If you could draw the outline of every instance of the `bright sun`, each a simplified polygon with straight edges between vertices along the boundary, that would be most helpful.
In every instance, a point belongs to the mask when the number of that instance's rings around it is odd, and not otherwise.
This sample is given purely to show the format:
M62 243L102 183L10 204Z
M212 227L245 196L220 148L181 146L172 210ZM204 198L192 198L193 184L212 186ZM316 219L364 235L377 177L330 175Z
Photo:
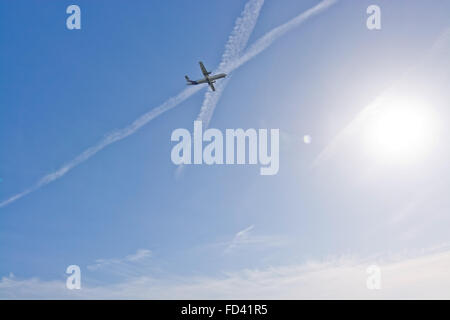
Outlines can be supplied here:
M430 105L416 99L395 98L380 106L369 122L367 129L367 141L371 152L383 160L392 161L399 161L403 162L415 159L426 154L430 147L432 146L435 135L435 119Z

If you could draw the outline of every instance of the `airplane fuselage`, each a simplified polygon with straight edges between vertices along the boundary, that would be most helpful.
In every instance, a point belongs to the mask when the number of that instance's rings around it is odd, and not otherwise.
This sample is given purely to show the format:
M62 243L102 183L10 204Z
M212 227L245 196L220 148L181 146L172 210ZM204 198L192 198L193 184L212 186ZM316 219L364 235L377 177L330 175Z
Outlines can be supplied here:
M214 75L210 77L211 76L206 76L205 78L197 80L190 80L190 83L187 84L197 85L195 84L209 83L207 84L214 83L216 80L227 77L226 76L225 72L220 74Z
M213 84L219 79L224 78L227 76L225 73L221 73L216 75L210 76L211 72L208 72L204 66L202 62L199 62L204 78L202 79L196 80L192 80L187 76L185 76L188 85L196 85L204 83L206 83L210 86L213 91L215 91L215 88Z

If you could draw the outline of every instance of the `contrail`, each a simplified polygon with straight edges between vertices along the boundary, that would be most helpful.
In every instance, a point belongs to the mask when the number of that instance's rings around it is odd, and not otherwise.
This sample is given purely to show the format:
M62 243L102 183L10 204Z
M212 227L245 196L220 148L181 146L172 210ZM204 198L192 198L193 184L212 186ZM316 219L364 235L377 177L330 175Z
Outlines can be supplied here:
M235 40L231 35L226 48L226 53L229 49L229 54L224 53L221 63L215 73L229 73L248 61L263 51L268 47L276 40L287 32L303 23L304 21L326 9L338 1L336 0L324 0L314 7L302 13L281 26L277 27L264 35L263 37L256 41L241 57L240 54L247 44L251 31L241 36L237 35ZM200 112L197 119L202 121L204 127L208 127L216 107L230 79L230 74L227 79L222 80L216 87L216 92L214 93L207 91L204 98ZM256 14L253 20L249 19L247 31L253 30L254 25L258 16ZM184 165L179 165L176 170L175 177L179 177L183 173ZM259 3L255 3L254 8L255 12L260 10L263 2Z
M15 195L0 203L0 208L6 206L28 194L60 178L75 167L87 160L112 143L119 141L133 134L145 125L163 113L175 107L203 88L201 87L189 87L152 110L138 118L131 124L108 135L95 145L87 149L75 158L61 167L60 169L43 177L33 186L20 193ZM229 51L230 58L221 67L225 72L229 73L238 68L270 46L274 41L309 18L321 12L338 1L336 0L324 0L316 6L308 10L286 23L274 29L255 42L240 58L231 59L234 54L233 50ZM206 119L210 119L212 115L212 111L217 103L218 98L212 98L209 103L198 116ZM255 7L249 6L252 8L257 8L257 4L264 1L250 0L249 3L254 3ZM248 41L247 37L238 37L239 40L232 40L237 42L242 41ZM252 25L252 19L248 19L243 25ZM223 92L224 85L222 84L217 87ZM243 20L237 19L236 25L241 24ZM259 15L259 10L253 12ZM246 4L244 11L248 8ZM234 28L232 34L236 31ZM226 86L227 80L224 81Z
M339 0L324 0L314 7L300 14L286 23L273 29L258 40L240 57L240 53L246 45L251 32L248 33L237 39L233 39L233 36L230 36L226 50L230 51L229 55L224 53L221 63L215 73L229 73L248 61L266 49L277 39L292 29L298 26L311 17L326 9ZM222 80L216 87L216 92L214 93L207 91L205 95L201 109L197 119L202 121L204 127L208 127L216 107L230 79L230 74L227 79ZM178 165L174 176L178 178L183 173L184 165ZM255 19L248 22L249 28L253 24L252 31L257 17L255 14ZM258 3L255 3L255 12L261 8L263 2L262 0L258 9Z
M88 159L104 148L113 143L123 139L133 134L149 122L163 113L173 108L200 90L200 86L196 87L190 87L184 90L176 96L171 98L156 108L141 116L130 125L118 131L112 133L108 135L95 145L87 149L71 161L62 166L60 169L41 178L34 186L0 203L0 208L5 206L42 187L64 176L67 172ZM233 30L229 36L219 68L223 68L224 64L228 64L232 59L236 59L245 46L257 20L259 12L264 0L249 0L245 6L240 16L236 21Z
M260 11L264 3L264 0L249 0L244 9L238 18L225 46L225 50L218 68L213 73L222 73L232 61L238 59L247 45L249 38L253 31L258 19ZM202 121L204 128L208 127L215 108L227 84L230 79L231 75L227 75L229 77L221 81L216 86L216 91L214 92L207 90L199 113L196 120ZM176 169L175 176L177 178L182 174L184 167L181 163Z
M229 73L236 69L265 50L277 39L293 29L297 27L310 18L318 14L327 9L339 0L325 0L295 17L284 24L273 29L255 42L241 57L239 51L243 49L238 46L232 52L232 58L224 55L221 64L218 69L218 72L222 72ZM216 94L206 93L198 119L203 121L206 126L208 125L217 104L227 84L229 79L227 79L219 84L216 89ZM240 45L245 46L250 35L249 33L244 41L244 36L239 43Z
M260 11L264 3L264 0L249 0L240 16L236 21L235 26L227 41L221 61L215 73L221 73L228 69L227 66L240 57L248 42L249 38L253 31L258 19ZM219 100L229 80L230 79L226 79L217 84L215 93L208 90L205 94L201 109L197 119L203 122L203 127L208 127L213 111Z
M256 56L269 47L272 43L285 34L293 29L297 27L310 18L322 12L327 9L339 0L324 0L312 8L307 10L284 24L273 29L255 42L239 59L233 61L225 68L224 72L230 72L236 69Z
M111 133L104 137L100 142L84 151L75 158L61 167L60 169L43 177L33 186L20 193L15 195L0 203L0 208L5 206L42 187L60 178L72 169L87 160L112 143L119 141L133 134L149 122L163 113L173 108L188 98L201 89L201 87L189 87L184 90L174 97L170 98L164 103L148 112L137 119L132 123L124 128Z

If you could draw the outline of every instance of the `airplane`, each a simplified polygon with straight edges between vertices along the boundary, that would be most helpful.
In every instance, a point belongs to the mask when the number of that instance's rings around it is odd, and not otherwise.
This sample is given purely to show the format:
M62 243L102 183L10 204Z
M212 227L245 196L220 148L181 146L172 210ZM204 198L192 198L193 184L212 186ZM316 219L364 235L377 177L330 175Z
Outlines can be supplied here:
M187 82L187 85L196 85L204 83L209 83L207 84L211 87L212 91L215 91L215 88L213 84L215 83L217 79L225 78L227 75L224 73L219 74L211 76L211 72L208 72L201 61L199 63L202 72L205 78L198 80L195 81L191 80L186 74L185 78Z

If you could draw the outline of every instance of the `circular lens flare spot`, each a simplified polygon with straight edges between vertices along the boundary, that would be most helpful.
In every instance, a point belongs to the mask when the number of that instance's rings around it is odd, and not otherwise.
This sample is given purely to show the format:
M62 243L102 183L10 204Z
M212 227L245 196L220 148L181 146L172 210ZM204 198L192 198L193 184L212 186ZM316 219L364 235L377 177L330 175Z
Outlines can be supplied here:
M303 140L305 144L310 144L312 141L312 139L310 135L304 135Z

